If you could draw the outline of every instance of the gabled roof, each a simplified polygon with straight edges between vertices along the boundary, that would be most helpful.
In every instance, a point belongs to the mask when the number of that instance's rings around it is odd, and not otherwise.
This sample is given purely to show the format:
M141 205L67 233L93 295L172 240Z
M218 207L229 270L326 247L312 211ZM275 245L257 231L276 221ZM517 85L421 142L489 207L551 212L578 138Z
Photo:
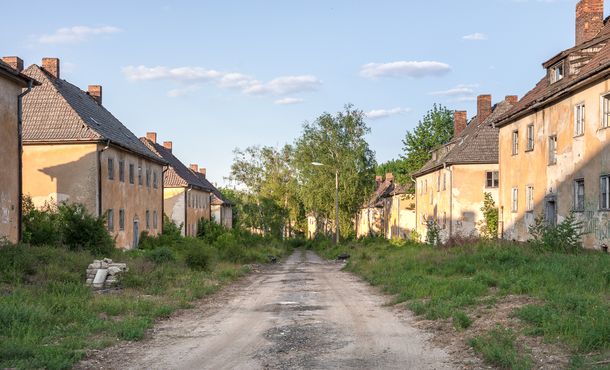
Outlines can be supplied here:
M408 193L410 186L406 186L395 183L394 180L385 180L379 184L379 185L373 193L369 200L364 203L361 208L363 209L370 208L383 207L383 200L394 195L403 194Z
M13 81L23 87L27 87L30 81L36 85L38 84L35 80L22 73L17 70L13 69L10 65L6 64L4 61L0 60L0 75Z
M25 69L24 74L38 81L41 85L33 88L31 92L24 97L23 110L23 139L25 143L82 142L108 142L129 151L160 163L166 164L163 160L153 153L127 128L104 107L96 102L90 95L74 85L64 80L55 78L35 64Z
M212 185L202 173L196 172L190 170L199 177L199 179L210 187L211 187L212 193L212 200L211 204L214 205L233 206L234 204L223 196L221 192L213 185Z
M164 187L192 187L206 191L212 191L212 187L201 181L200 178L177 158L173 155L172 151L157 143L144 137L139 139L145 146L169 164L169 168L164 173Z
M463 131L449 142L436 150L436 157L429 160L420 170L413 174L414 177L419 177L428 173L433 172L447 165L460 164L493 164L498 163L499 159L498 153L499 149L499 129L492 124L499 117L512 108L511 103L505 100L493 106L492 112L483 122L479 122L478 117L474 117Z
M563 97L588 84L610 75L610 24L606 18L604 26L596 37L586 43L564 50L543 64L543 68L548 68L564 60L564 78L552 84L548 77L548 73L510 110L496 120L496 126L500 127L515 121Z

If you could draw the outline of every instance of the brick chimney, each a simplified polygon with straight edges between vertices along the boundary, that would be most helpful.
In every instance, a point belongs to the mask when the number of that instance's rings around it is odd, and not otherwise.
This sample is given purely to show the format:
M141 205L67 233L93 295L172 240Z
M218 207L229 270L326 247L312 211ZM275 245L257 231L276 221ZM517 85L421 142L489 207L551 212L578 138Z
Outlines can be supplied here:
M198 164L190 164L190 168L192 171L197 173L199 169L198 166Z
M206 168L200 168L199 171L200 174L203 175L204 178L206 178L206 172L207 172Z
M394 176L392 172L387 172L385 176L385 180L388 181L393 182L394 180Z
M492 112L492 99L491 95L479 95L477 98L477 118L478 122L482 122L490 116Z
M155 132L147 132L146 134L146 138L152 142L156 144L157 142L157 133Z
M600 32L604 25L603 23L604 19L604 0L580 0L576 6L576 45L582 44L594 38Z
M163 145L171 154L173 145L172 141L165 141L164 140Z
M508 95L505 97L505 101L511 104L511 105L515 105L518 101L518 96L516 95Z
M100 105L102 105L102 86L100 85L89 85L88 88L88 94Z
M454 111L454 137L457 137L467 126L467 112L465 111Z
M24 64L22 59L16 56L8 56L2 58L2 61L10 66L19 72L22 72L24 68Z
M57 58L43 58L42 61L42 68L48 73L55 78L58 79L60 78L60 60Z

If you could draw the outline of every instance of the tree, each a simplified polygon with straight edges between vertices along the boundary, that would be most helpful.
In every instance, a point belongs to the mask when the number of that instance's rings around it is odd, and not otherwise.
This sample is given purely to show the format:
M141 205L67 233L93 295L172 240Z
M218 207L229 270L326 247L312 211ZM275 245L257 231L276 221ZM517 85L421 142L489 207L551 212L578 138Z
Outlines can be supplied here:
M498 235L498 227L499 211L496 205L491 193L484 192L484 204L481 208L484 218L481 223L481 233L483 237L490 239L497 239Z
M445 107L441 105L434 104L433 108L429 111L425 115L412 132L407 132L405 139L403 140L404 148L404 171L408 174L412 174L421 168L431 157L431 151L436 148L448 142L452 139L454 133L453 118L453 112Z
M379 176L383 176L388 173L392 173L394 176L396 182L400 184L407 184L412 181L409 176L404 159L395 159L379 164L375 170L375 174Z
M371 131L364 122L364 115L362 111L354 109L352 105L346 105L344 111L335 114L325 113L320 116L312 123L304 123L302 135L295 142L294 164L298 174L299 193L306 210L328 220L334 220L335 172L339 172L339 195L340 229L344 235L348 230L352 232L352 224L356 213L373 188L372 180L375 166L374 152L369 149L364 136ZM313 166L311 162L319 162L325 166Z

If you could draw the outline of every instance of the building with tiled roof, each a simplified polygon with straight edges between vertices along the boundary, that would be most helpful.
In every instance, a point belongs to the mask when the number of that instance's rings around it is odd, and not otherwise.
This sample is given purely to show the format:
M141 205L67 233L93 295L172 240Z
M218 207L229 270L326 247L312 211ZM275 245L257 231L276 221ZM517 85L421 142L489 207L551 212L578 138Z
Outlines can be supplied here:
M21 140L20 131L21 102L24 95L28 93L29 89L35 81L21 73L23 69L23 61L16 57L4 57L0 63L0 133L0 158L2 158L2 166L0 166L0 243L5 240L16 244L21 238L21 183L22 179L21 164Z
M432 152L432 157L420 170L413 174L416 185L416 230L421 239L425 239L429 225L435 222L440 229L440 241L445 242L453 237L477 237L479 233L479 226L483 220L482 208L485 194L490 193L494 199L498 200L499 163L498 140L499 131L494 125L495 120L511 109L518 99L514 96L507 96L505 100L493 106L491 95L480 95L477 100L477 115L468 122L466 111L455 111L454 116L454 138Z
M160 234L162 227L163 187L162 171L166 162L148 149L135 135L102 105L102 86L91 84L86 92L60 77L60 61L56 58L44 58L41 66L34 64L27 68L23 73L39 82L23 100L23 193L31 197L35 205L40 206L47 202L61 202L68 201L82 204L93 214L107 217L108 228L120 249L137 247L141 232L146 231L152 235Z
M548 224L556 224L573 212L578 220L583 223L583 242L586 247L599 248L610 243L610 157L610 22L604 18L604 0L580 0L576 7L576 44L561 52L542 64L544 76L514 107L498 119L496 125L499 129L500 167L500 227L503 238L525 241L530 238L529 228L533 225L537 216L542 215Z
M164 214L180 227L183 236L197 236L198 230L198 224L201 219L210 220L212 216L212 210L213 186L198 176L198 165L192 164L188 167L179 160L173 153L173 142L165 141L162 145L157 142L157 133L149 131L145 137L140 139L150 150L166 161L168 165L164 172Z
M212 200L211 205L212 215L212 219L216 222L224 226L225 228L230 229L233 227L233 208L234 204L229 200L213 185L206 179L206 169L202 167L198 170L195 168L193 169L204 183L211 187L212 191Z

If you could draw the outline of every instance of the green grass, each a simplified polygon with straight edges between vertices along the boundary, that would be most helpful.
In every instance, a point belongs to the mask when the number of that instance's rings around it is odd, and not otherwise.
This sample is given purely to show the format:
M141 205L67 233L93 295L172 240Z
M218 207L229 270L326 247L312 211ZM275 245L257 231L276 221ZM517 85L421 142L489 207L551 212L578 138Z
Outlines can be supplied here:
M191 307L193 301L215 292L222 286L246 274L250 269L245 263L266 261L267 253L282 256L290 250L278 242L257 240L255 245L241 246L242 251L233 251L233 261L226 261L221 250L195 239L177 239L173 242L148 251L115 252L110 257L114 260L127 263L130 270L122 279L123 290L110 294L96 294L84 285L86 267L94 258L90 253L52 247L0 246L0 368L26 368L67 369L82 358L88 349L105 347L119 340L141 340L157 318L168 318L175 309ZM189 268L186 259L191 248L209 248L211 255L205 269Z
M485 361L490 364L502 369L527 370L532 368L532 363L531 356L522 353L518 350L515 342L516 336L512 330L498 326L485 334L471 339L469 343L477 353L481 354Z
M374 239L333 247L324 243L316 247L318 252L328 258L335 258L339 253L348 252L351 256L347 269L360 275L374 285L380 286L386 292L395 296L395 303L405 302L415 314L424 316L428 319L452 319L456 328L461 330L471 325L464 312L470 307L490 307L505 295L525 295L535 298L541 304L525 306L513 313L526 324L526 335L543 336L545 341L565 343L575 354L610 353L610 256L599 252L590 251L574 254L567 254L537 251L526 245L485 243L453 248L438 248L412 243L397 246L381 239Z

